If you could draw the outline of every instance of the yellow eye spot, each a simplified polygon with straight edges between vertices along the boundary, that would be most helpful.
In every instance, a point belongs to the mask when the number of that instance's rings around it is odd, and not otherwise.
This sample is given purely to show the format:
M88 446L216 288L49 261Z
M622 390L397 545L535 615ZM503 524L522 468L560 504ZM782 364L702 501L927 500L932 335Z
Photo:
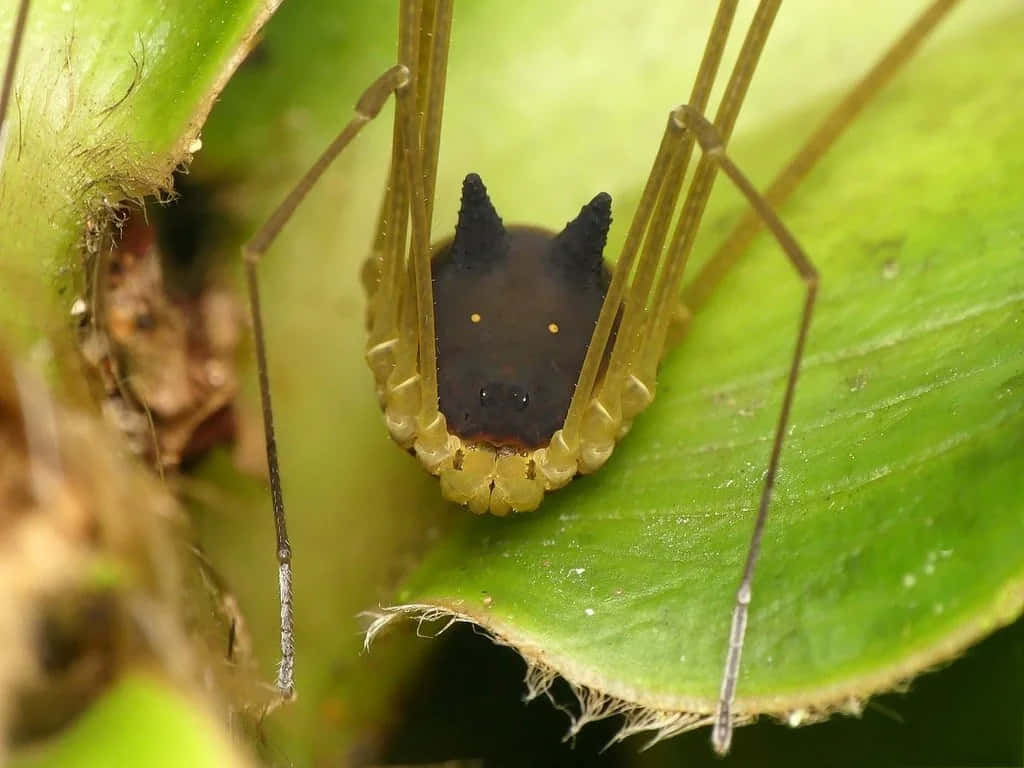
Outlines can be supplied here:
M552 334L557 334L560 330L558 325L553 322L548 324L547 329Z
M481 319L482 319L480 314L475 312L470 315L470 319L472 323L476 324L480 323Z

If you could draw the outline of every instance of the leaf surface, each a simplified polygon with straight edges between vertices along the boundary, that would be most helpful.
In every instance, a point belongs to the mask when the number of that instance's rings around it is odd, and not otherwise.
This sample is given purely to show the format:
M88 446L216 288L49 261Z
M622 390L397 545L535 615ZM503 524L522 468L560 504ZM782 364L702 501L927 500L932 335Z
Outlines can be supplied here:
M736 710L801 717L838 708L912 677L1019 615L1024 599L1024 511L1017 488L1024 465L1024 382L1021 172L1018 111L1008 107L1023 76L1016 43L1024 29L1019 14L934 47L887 89L781 212L822 273L821 286L756 581ZM509 520L465 520L435 547L398 596L401 603L442 608L477 622L521 650L528 662L557 671L575 684L667 715L655 727L685 724L668 713L712 712L717 695L731 608L755 513L802 299L801 285L774 244L764 237L693 322L687 340L663 363L656 400L621 443L606 468L547 499L539 512ZM806 132L808 109L802 115L772 121L735 142L739 162L785 137ZM726 234L736 194L725 190L708 218L705 246Z

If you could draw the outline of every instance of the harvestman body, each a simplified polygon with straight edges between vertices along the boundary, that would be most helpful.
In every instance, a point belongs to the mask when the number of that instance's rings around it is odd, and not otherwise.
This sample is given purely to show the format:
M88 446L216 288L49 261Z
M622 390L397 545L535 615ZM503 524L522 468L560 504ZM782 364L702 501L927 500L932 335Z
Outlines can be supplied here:
M476 511L500 514L537 508L544 493L564 486L576 473L596 471L609 457L616 442L655 395L657 368L678 303L684 269L716 172L721 169L747 199L752 210L686 293L691 308L702 301L761 226L767 226L806 285L806 295L752 537L735 606L720 699L711 737L718 753L730 749L732 712L754 571L816 293L817 273L771 207L780 204L869 99L900 67L957 0L936 0L826 119L762 198L724 151L781 0L760 0L713 122L703 117L738 0L721 0L688 104L673 109L623 248L610 275L601 257L611 217L611 198L599 193L559 235L531 228L505 228L479 177L467 175L455 237L431 249L430 229L453 0L401 0L399 62L366 89L353 118L243 250L252 310L279 560L282 659L276 684L285 698L294 695L294 665L291 558L277 458L256 269L262 255L326 168L394 93L396 100L392 162L371 264L368 358L390 433L440 479L444 495ZM29 1L20 0L0 97L0 131L8 107ZM702 151L667 248L668 232L695 143ZM531 326L516 329L516 304L529 300ZM503 306L492 297L514 287L510 305ZM461 366L447 366L446 359L461 359Z
M534 230L505 230L478 176L467 175L456 233L431 262L430 229L452 9L452 0L418 3L402 0L399 29L399 63L373 82L360 99L353 119L244 249L252 305L278 542L282 604L282 664L277 684L287 696L292 692L291 570L270 405L256 271L260 257L324 169L395 93L396 105L392 162L375 245L376 279L371 279L368 356L389 430L398 443L414 452L428 471L440 476L444 495L479 512L506 513L536 509L545 492L565 486L578 472L594 472L609 458L615 443L654 397L657 371L678 301L685 264L718 169L735 183L771 231L806 284L806 298L754 534L736 606L713 741L718 752L729 750L733 703L753 571L814 301L818 276L792 236L724 151L781 0L761 0L712 124L703 116L736 10L737 0L721 1L688 104L672 110L624 247L609 278L600 259L610 218L610 197L600 193L559 236ZM544 309L556 314L535 319L555 337L564 323L593 328L585 352L576 348L555 366L571 387L541 398L541 422L562 423L552 432L525 414L534 392L560 377L535 373L536 359L519 354L525 337L504 332L491 336L484 355L451 379L439 370L438 351L482 351L486 343L469 335L485 321L485 311L474 309L473 277L503 288L523 281L523 262L531 262L537 281L545 274L561 285ZM695 143L703 150L667 249L665 243Z

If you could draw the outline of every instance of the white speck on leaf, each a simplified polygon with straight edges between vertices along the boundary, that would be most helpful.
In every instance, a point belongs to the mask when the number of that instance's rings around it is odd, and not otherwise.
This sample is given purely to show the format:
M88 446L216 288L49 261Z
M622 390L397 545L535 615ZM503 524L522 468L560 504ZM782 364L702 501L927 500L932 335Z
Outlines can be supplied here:
M797 727L803 723L807 716L807 711L803 709L793 710L788 716L787 721L788 725L792 727Z

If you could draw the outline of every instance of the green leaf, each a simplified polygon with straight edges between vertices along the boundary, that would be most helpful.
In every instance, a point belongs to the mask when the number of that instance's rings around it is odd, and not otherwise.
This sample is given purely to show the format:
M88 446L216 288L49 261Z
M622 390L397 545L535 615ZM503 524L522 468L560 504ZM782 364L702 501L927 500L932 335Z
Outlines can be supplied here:
M71 298L37 290L28 303L24 296L25 281L42 279L63 289L83 281L75 272L88 218L98 227L112 204L169 189L171 172L197 149L195 142L214 99L248 51L256 33L276 3L253 0L173 2L157 11L150 2L74 2L59 0L32 1L6 129L6 140L0 147L0 230L3 234L4 267L12 270L0 283L0 318L9 334L19 333L24 340L37 337L40 325L52 329L70 306ZM16 3L8 2L0 14L0 48L5 58L11 38Z
M498 629L515 629L525 651L559 661L563 673L598 670L608 692L615 681L636 686L634 701L668 686L706 702L715 691L732 595L754 503L798 309L798 283L770 246L752 258L758 272L734 281L694 323L692 336L667 365L658 400L602 472L554 495L535 515L512 520L477 519L441 500L436 482L387 440L363 358L365 335L359 268L368 252L386 170L391 132L387 108L325 176L269 251L261 269L283 476L295 559L299 700L270 720L280 751L296 762L339 762L398 716L391 701L396 674L414 657L407 643L380 640L369 657L360 655L357 612L393 600L391 588L427 541L434 547L399 599L454 606ZM469 171L481 172L505 217L558 228L601 188L612 193L616 217L608 252L619 247L668 111L686 96L714 2L685 15L675 3L572 2L562 4L460 2L455 22L434 230L440 238L454 223L460 179ZM266 43L231 83L206 127L192 179L230 186L230 211L251 234L348 118L362 88L394 62L396 8L390 0L349 5L323 1L286 4L268 27ZM763 184L845 84L862 71L916 10L879 0L829 10L790 1L784 7L740 125L735 157ZM224 462L213 462L203 475L218 487L201 522L208 554L225 572L253 624L261 659L274 658L277 626L272 529L266 491L252 482L244 490L226 483ZM772 555L787 554L781 534L810 536L812 529L784 524L819 505L786 501L844 480L848 465L826 461L796 441L815 400L849 410L850 384L824 388L808 376L798 395L797 431L784 456L812 456L819 475L803 476L786 460L756 597L757 621L774 601L776 619L805 636L784 604L788 588L816 584L795 568L772 596ZM823 168L805 196L783 213L824 270L824 306L846 302L835 292L865 286L851 271L853 258L810 237L844 215L846 186ZM936 66L935 53L892 89L933 127L944 155L964 146L977 153L971 126L949 125L942 90L918 101L917 82ZM812 355L898 329L881 309L850 303L846 336L828 341L829 314L816 318ZM837 146L835 156L856 168L866 155L885 168L920 138L894 118L899 129L882 134L884 142ZM894 580L882 597L851 575L849 583L868 604L904 595L902 575L927 563L902 560L893 554ZM827 547L843 532L864 530L850 503L814 556L814 574L832 564ZM708 214L706 237L719 241L742 206L727 193ZM948 29L960 35L1013 4L966 5ZM885 371L861 387L861 409L902 388L902 377ZM896 282L880 280L888 252L869 263L878 285L913 292L914 259L906 255ZM961 101L1013 104L996 82L975 72L974 89ZM877 240L861 222L844 230L856 245ZM749 300L764 273L779 297ZM876 198L888 190L884 179L859 179ZM944 304L903 307L923 321ZM748 672L764 666L764 646L748 655ZM972 60L980 71L987 39L975 39ZM918 506L909 499L888 510L896 520ZM955 555L936 563L936 572L968 554L954 545ZM737 405L708 393L736 391ZM776 642L763 624L750 635ZM949 195L961 187L940 177ZM247 397L255 414L254 376ZM822 433L817 454L831 447ZM952 604L945 620L958 622Z
M203 703L186 698L166 681L143 675L133 675L122 679L69 728L50 744L20 754L11 764L16 768L42 768L47 765L65 768L113 768L142 765L156 768L188 765L197 768L240 768L249 763L242 759L211 714L204 711Z
M745 714L771 713L797 722L832 711L859 707L864 697L889 688L959 653L965 646L1018 616L1024 604L1024 516L1018 479L1024 468L1024 382L1022 242L1020 111L1013 107L1020 74L1019 42L1024 26L1019 16L977 24L961 38L933 48L886 90L781 213L821 271L821 289L758 571L736 710ZM521 651L542 685L550 672L632 708L628 727L679 729L714 710L734 596L754 517L800 308L802 286L773 243L763 239L694 321L688 338L663 364L656 402L641 416L606 468L552 496L537 513L510 520L465 520L446 535L401 590L396 612L436 616L442 612L477 622ZM740 138L733 153L741 164L788 136L807 134L809 109ZM726 190L709 218L704 243L725 236L737 195ZM588 717L608 703L588 701Z
M60 411L84 391L81 361L71 349L69 311L83 284L84 246L120 201L168 190L171 172L199 148L198 133L217 94L250 49L255 35L276 4L265 0L205 0L169 3L57 0L32 1L9 114L0 141L0 325L5 355L8 349L56 352L52 394ZM183 699L166 680L132 677L130 673L69 731L60 733L46 750L24 755L25 764L78 765L146 764L237 765L241 760L227 740L220 723L200 712L201 704ZM107 451L104 441L92 442L96 455L79 453L62 468L71 477L80 463L118 473L103 489L103 499L114 499L121 480L140 477L145 471L132 457ZM16 2L5 2L0 10L0 50L6 62ZM119 550L93 574L98 583L118 577ZM156 514L144 490L132 510L138 516ZM109 519L105 516L86 545L97 544ZM101 513L115 520L121 509L108 506ZM160 514L168 514L167 500L158 498ZM122 538L131 525L116 528ZM106 648L119 665L121 656ZM87 492L89 484L70 492ZM129 550L129 542L114 537Z

